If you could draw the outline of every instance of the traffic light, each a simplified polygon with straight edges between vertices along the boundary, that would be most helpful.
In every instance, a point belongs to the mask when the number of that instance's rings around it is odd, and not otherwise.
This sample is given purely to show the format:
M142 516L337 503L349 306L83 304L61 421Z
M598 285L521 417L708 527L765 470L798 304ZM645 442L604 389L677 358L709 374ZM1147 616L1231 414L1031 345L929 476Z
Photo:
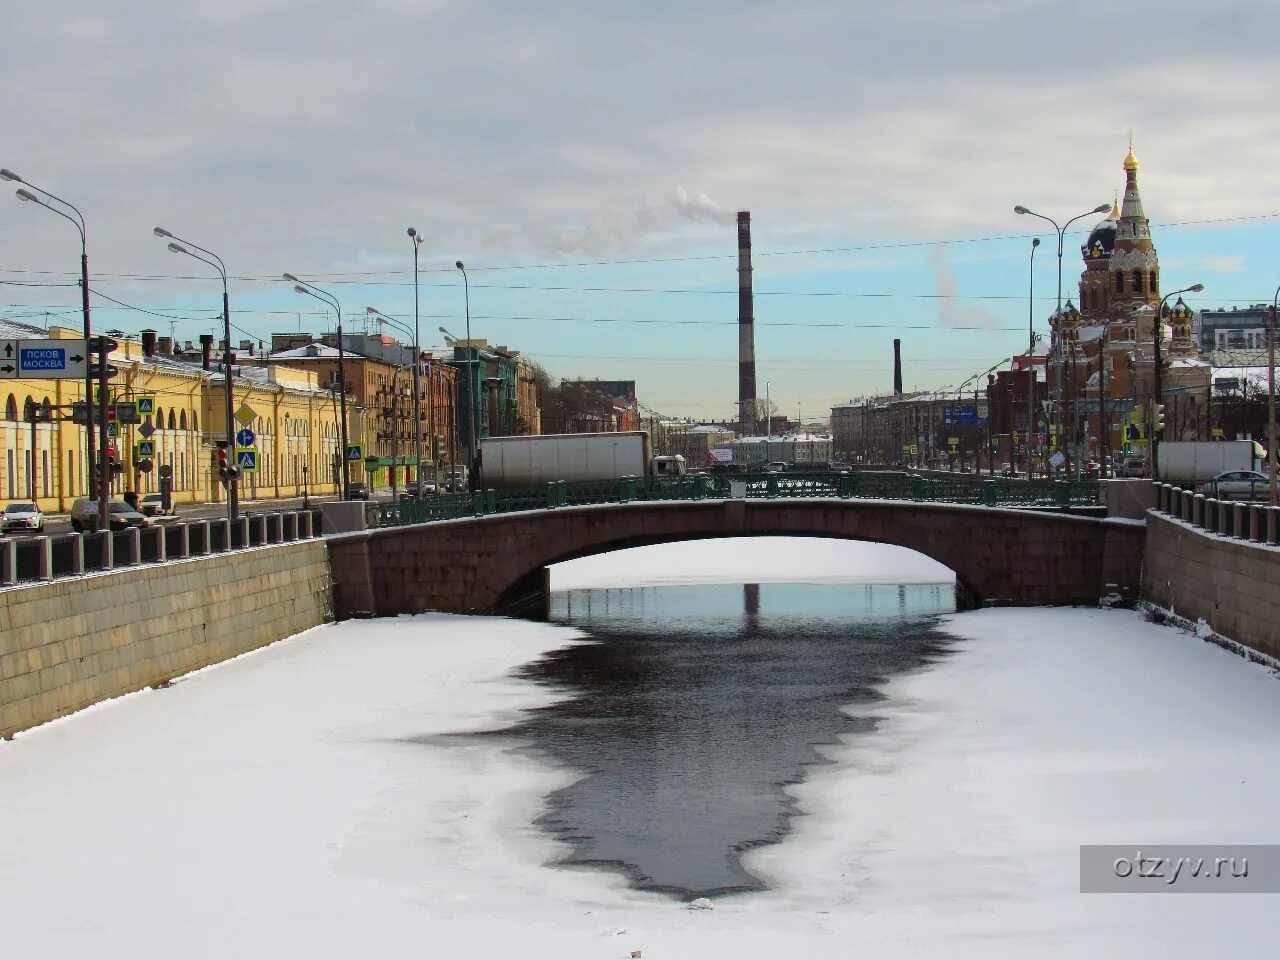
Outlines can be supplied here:
M1163 431L1165 424L1165 405L1160 403L1155 403L1152 407L1152 420L1153 434L1158 437Z
M217 449L218 473L224 483L233 479L238 475L238 468L229 460L230 448L227 441L220 441L216 442Z
M109 464L109 468L112 475L120 474L125 469L117 448L113 446L109 446L106 451Z
M445 434L435 434L432 438L432 459L436 461L444 459L445 441Z

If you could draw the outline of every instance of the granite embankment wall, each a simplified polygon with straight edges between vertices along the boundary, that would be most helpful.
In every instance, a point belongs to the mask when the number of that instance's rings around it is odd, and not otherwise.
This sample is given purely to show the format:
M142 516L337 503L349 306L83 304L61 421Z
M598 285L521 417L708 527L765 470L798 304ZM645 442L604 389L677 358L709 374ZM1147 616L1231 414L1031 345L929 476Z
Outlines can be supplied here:
M1142 578L1142 598L1190 621L1205 620L1216 633L1260 652L1280 658L1280 547L1214 534L1181 520L1153 511L1148 514L1147 538Z
M308 540L0 590L0 738L99 702L148 687L268 644L331 619L331 589L327 547L322 540Z

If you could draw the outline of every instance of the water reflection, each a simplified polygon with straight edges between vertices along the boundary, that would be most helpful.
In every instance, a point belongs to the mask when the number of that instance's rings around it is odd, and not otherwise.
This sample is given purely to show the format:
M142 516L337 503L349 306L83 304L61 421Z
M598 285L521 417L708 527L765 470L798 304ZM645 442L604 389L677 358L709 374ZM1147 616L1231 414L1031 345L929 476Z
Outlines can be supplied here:
M742 584L571 591L553 597L552 618L586 631L595 641L551 653L524 669L529 677L570 692L571 699L532 713L513 732L561 763L586 772L585 778L553 795L542 826L574 844L568 863L604 866L625 872L638 886L692 896L758 889L763 885L739 863L744 849L781 839L794 812L782 788L803 778L807 765L822 761L816 747L871 726L842 712L843 705L877 698L875 686L886 675L920 666L941 653L945 639L932 630L938 615L955 609L951 585L879 585Z

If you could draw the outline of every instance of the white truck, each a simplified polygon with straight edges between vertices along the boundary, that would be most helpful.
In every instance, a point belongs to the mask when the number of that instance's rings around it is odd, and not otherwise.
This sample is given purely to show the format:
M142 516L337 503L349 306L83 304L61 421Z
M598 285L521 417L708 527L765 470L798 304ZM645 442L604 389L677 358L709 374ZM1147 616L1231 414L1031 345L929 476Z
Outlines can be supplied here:
M635 477L651 478L684 475L686 471L683 456L653 456L648 433L644 431L496 437L480 439L477 469L479 489L504 489L541 486L553 481L575 482Z
M1159 444L1159 479L1163 482L1188 486L1198 485L1225 471L1259 471L1267 455L1261 445L1252 440L1230 441L1166 441Z

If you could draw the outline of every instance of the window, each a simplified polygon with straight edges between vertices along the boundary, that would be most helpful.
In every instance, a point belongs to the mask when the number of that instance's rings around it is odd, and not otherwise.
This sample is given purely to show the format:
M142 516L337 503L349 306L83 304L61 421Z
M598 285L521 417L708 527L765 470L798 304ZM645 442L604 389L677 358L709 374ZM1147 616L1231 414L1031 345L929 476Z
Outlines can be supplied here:
M183 431L187 431L187 415L185 410L181 410L179 418L179 429Z
M177 423L175 415L175 411L171 408L168 415L168 420L167 422L169 430L175 430Z
M1142 273L1136 270L1132 272L1131 277L1132 291L1135 293L1142 293Z
M198 432L199 428L198 423L198 417L197 413L193 410L191 420L191 432Z
M157 405L154 418L154 428L158 430L160 429L164 429L165 423L163 410Z
M1114 291L1119 294L1123 292L1123 285L1124 281L1123 274L1118 271L1113 275L1114 287Z

